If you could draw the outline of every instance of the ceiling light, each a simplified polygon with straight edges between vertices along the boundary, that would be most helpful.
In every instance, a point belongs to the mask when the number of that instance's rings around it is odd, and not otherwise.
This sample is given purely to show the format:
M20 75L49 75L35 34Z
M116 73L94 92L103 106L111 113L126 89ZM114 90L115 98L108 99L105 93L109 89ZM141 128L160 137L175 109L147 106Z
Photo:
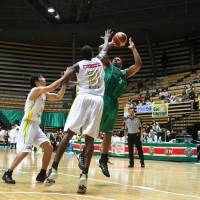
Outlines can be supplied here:
M48 10L49 13L54 13L55 11L55 9L51 7L49 7Z

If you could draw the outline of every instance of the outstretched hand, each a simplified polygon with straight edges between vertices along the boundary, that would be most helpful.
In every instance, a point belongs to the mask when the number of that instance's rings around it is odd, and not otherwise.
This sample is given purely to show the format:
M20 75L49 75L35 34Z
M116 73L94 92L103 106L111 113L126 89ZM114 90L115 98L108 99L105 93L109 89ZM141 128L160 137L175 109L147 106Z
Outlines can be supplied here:
M128 48L131 49L135 48L135 45L133 41L132 42L132 37L130 37L129 40L129 44Z
M104 36L99 37L102 38L103 40L107 39L105 40L109 40L110 36L111 38L112 33L113 33L111 29L107 29L105 32Z

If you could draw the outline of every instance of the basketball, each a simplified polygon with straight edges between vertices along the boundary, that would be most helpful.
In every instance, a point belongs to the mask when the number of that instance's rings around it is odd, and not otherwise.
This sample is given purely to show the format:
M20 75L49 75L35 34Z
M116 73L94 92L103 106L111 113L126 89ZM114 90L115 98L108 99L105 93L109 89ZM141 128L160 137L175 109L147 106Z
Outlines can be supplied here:
M116 45L121 47L124 46L127 42L127 35L125 33L121 32L118 32L113 36L112 40Z

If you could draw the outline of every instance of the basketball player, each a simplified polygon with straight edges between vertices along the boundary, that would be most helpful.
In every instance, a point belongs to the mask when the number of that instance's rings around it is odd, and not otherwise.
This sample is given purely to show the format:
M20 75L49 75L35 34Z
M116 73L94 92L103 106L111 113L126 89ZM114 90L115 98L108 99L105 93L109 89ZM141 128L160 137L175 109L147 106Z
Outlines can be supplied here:
M117 116L118 110L118 98L122 95L123 95L126 89L127 85L127 79L135 75L140 69L142 65L142 62L137 50L132 40L132 38L129 38L129 44L128 48L132 51L134 57L135 63L135 64L124 70L119 70L122 66L122 61L119 57L115 57L112 61L111 63L107 56L103 63L105 67L104 72L105 70L105 77L104 79L105 83L104 106L103 113L100 126L100 131L104 133L104 137L102 147L102 152L101 157L99 161L99 167L101 168L102 172L106 177L110 177L110 175L107 164L108 162L108 154L111 142L111 140L112 132L116 123ZM79 166L83 165L84 157L84 148L83 151L80 155L79 158ZM110 47L114 47L117 45L110 41L109 46ZM102 48L101 45L100 48Z
M124 70L119 70L122 66L122 61L119 57L115 57L110 63L109 59L108 61L103 63L106 65L105 72L105 86L104 105L104 109L103 113L100 127L100 131L104 132L104 137L102 147L102 152L101 157L99 161L99 165L102 171L105 176L110 177L110 175L107 164L108 162L108 154L111 143L111 140L112 132L116 123L118 108L118 98L125 93L125 92L127 85L127 79L135 75L140 69L142 65L142 62L137 50L132 40L132 38L129 38L129 45L128 47L132 52L135 62L135 64ZM111 45L115 45L113 44L111 43Z
M59 100L63 98L67 84L63 84L60 90L57 94L49 93L60 86L60 85L65 79L68 74L66 69L66 71L62 77L46 87L46 80L41 74L35 75L31 77L31 86L32 88L28 96L25 104L24 115L21 123L19 132L17 140L17 150L18 154L12 163L10 168L5 172L2 178L6 183L11 184L15 184L15 180L13 180L12 175L13 171L29 153L32 149L32 145L37 145L44 149L44 153L42 163L42 167L39 173L36 178L36 181L40 182L44 182L46 178L46 171L51 158L52 151L52 147L46 135L42 131L39 126L41 121L41 116L44 109L45 104L45 100Z
M93 52L91 46L85 46L81 49L81 53L83 60L73 65L72 68L77 75L78 89L78 94L74 101L67 119L64 129L64 136L58 147L54 160L47 179L48 183L55 182L57 175L57 171L58 165L63 154L69 142L72 138L74 134L80 134L81 130L85 138L84 164L81 169L82 169L82 173L80 175L80 179L77 192L85 194L87 190L87 180L89 167L93 152L94 140L98 135L99 131L99 127L103 110L103 106L104 84L104 70L103 65L101 61L105 56L107 52L108 46L108 41L111 34L110 30L105 31L104 42L102 49L97 57L93 57Z

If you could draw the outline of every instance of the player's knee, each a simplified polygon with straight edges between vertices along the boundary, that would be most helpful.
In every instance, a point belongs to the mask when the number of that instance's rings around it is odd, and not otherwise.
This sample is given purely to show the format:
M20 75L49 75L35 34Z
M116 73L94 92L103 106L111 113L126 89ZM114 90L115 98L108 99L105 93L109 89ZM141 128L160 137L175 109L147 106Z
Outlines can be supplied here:
M44 151L52 152L53 150L53 146L48 142L46 142L42 144L42 149L43 147Z

